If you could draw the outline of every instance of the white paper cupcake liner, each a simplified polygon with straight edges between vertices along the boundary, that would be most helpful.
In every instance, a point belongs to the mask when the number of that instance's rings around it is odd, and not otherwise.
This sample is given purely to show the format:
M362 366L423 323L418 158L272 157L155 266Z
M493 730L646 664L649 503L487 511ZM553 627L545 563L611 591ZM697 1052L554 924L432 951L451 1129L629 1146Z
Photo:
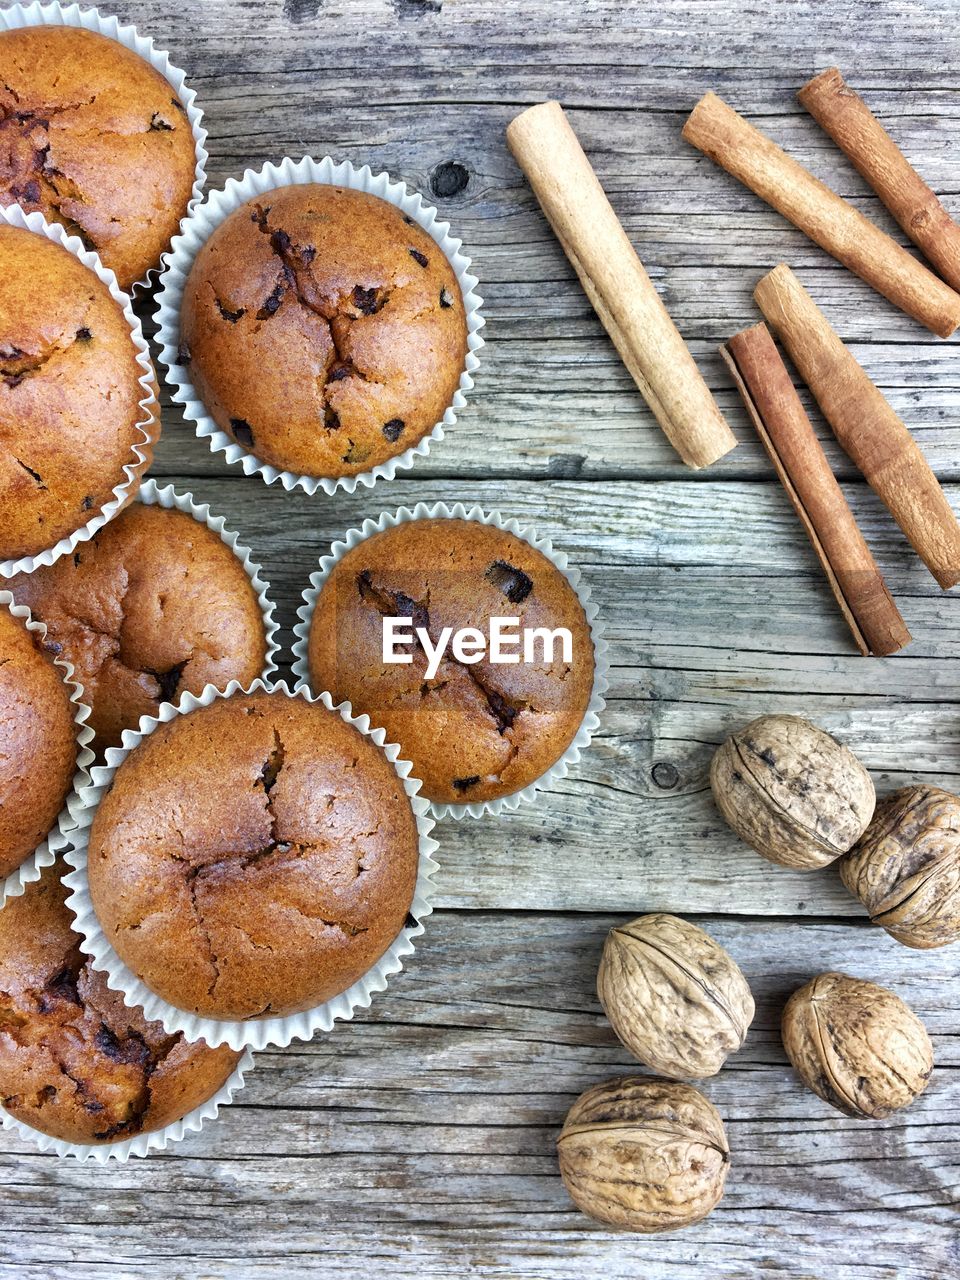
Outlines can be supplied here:
M74 928L81 937L83 951L91 957L95 968L104 972L108 986L121 992L126 1004L141 1007L147 1018L161 1021L168 1033L182 1032L189 1040L204 1039L210 1047L226 1043L233 1049L248 1048L259 1050L269 1045L284 1047L295 1039L308 1040L319 1030L330 1031L335 1021L351 1019L357 1009L369 1007L373 995L385 989L389 979L403 968L403 959L414 952L413 939L423 933L423 920L432 912L434 892L432 877L439 866L431 856L439 846L429 835L434 825L427 802L417 796L422 783L411 776L411 763L399 758L399 746L386 743L384 730L371 728L368 716L354 717L348 702L335 705L328 694L315 699L307 690L291 691L284 682L272 683L258 680L243 688L234 680L222 693L209 684L199 696L185 694L176 705L164 703L155 717L142 717L138 731L125 730L121 747L107 749L105 766L93 766L91 784L80 791L71 810L77 825L65 856L74 870L63 878L70 892L66 903L75 916ZM378 961L350 988L332 999L305 1012L285 1016L233 1021L203 1017L173 1006L159 997L124 964L104 934L92 905L87 878L88 833L100 800L110 785L117 767L157 726L221 698L260 690L318 701L370 738L393 764L413 808L419 836L419 865L414 897L408 913L415 923L406 925Z
M140 35L134 25L121 25L117 17L110 15L104 16L95 8L83 8L78 4L41 3L36 0L29 4L14 4L0 11L0 31L40 25L61 25L81 28L98 33L117 42L137 54L167 80L185 109L194 139L196 160L194 181L190 200L180 224L182 226L201 200L206 179L205 169L208 155L205 145L207 133L202 126L202 112L196 104L196 93L187 85L184 72L172 64L167 52L154 47L152 38ZM160 273L161 268L160 264L149 269L134 285L134 289L147 288Z
M464 408L479 364L478 351L484 345L480 332L484 322L476 277L469 272L470 260L461 251L461 241L450 235L449 223L438 221L437 210L425 203L421 195L383 173L374 175L368 165L358 169L346 161L336 164L329 156L318 162L306 156L297 163L286 157L279 165L267 163L259 171L246 170L241 180L229 179L223 189L211 191L173 242L157 297L157 339L173 399L183 407L185 417L195 424L197 436L209 440L211 451L223 453L228 464L239 463L246 475L258 474L268 485L279 481L288 492L298 487L311 496L320 489L329 496L341 489L351 494L360 485L370 488L380 479L390 479L430 452L431 445L444 439L444 428L454 425L458 411ZM179 316L185 284L198 250L227 216L249 199L279 187L308 183L335 185L369 193L390 202L415 221L434 239L450 262L461 288L468 332L467 353L458 388L441 421L413 447L366 472L351 476L331 477L307 476L272 467L241 447L216 425L192 384L188 367L180 362Z
M113 272L103 266L96 254L84 248L78 237L68 235L60 225L47 223L40 212L25 214L16 204L0 209L0 221L45 237L64 247L97 275L121 309L130 331L142 372L138 380L142 391L139 406L141 416L136 426L143 440L133 443L132 460L123 466L123 480L112 489L113 498L96 512L87 523L36 555L0 560L0 577L9 578L21 572L29 572L41 565L49 566L62 556L71 553L81 543L88 540L132 499L151 460L152 449L161 432L156 379L147 344L129 298L119 289Z
M124 1163L132 1157L143 1157L155 1150L161 1150L179 1141L189 1133L199 1132L206 1122L216 1118L220 1109L229 1105L245 1084L245 1075L253 1068L253 1056L248 1049L243 1055L233 1072L221 1088L205 1102L182 1118L158 1130L141 1134L118 1143L92 1144L77 1144L54 1138L18 1120L0 1107L0 1122L3 1128L14 1132L23 1139L33 1143L43 1152L54 1152L61 1158L75 1158L81 1161L93 1160L102 1166L112 1160Z
M517 536L542 553L565 577L577 595L589 623L594 651L594 681L586 712L576 735L564 753L551 768L521 790L493 800L461 804L430 802L430 809L435 819L477 817L487 813L498 814L535 800L537 793L565 777L589 743L599 723L609 682L608 647L598 609L579 571L569 566L568 556L553 547L552 542L514 519L504 519L498 511L486 512L476 504L468 510L459 502L451 508L442 502L433 504L419 503L412 510L403 506L394 513L385 512L376 520L367 518L360 529L352 528L331 547L330 553L320 559L319 568L311 576L298 612L299 621L294 628L294 663L291 669L299 689L310 689L308 650L309 631L318 595L333 568L349 550L375 534L404 523L422 519L451 518L471 520L496 527Z
M75 825L69 806L69 799L90 783L89 767L95 756L89 745L94 736L92 728L86 723L91 712L83 702L83 688L75 678L73 665L61 658L49 655L53 663L63 674L75 712L73 718L77 728L77 765L72 784L72 790L57 820L46 837L23 863L0 882L0 909L8 899L21 895L27 886L39 879L44 868L51 865L65 845L68 835ZM15 603L13 595L7 590L0 590L0 608L4 608L14 617L23 621L28 631L34 633L41 642L46 638L47 629L44 623L33 617L29 608Z
M263 620L266 639L265 662L261 677L267 679L278 670L275 656L281 648L276 638L280 626L275 617L275 605L269 597L270 585L261 575L261 566L253 562L251 550L239 542L239 535L226 529L225 517L213 515L208 504L199 504L194 501L192 493L178 493L171 484L161 488L149 477L143 483L137 496L145 505L155 505L184 512L216 533L240 561L254 589Z

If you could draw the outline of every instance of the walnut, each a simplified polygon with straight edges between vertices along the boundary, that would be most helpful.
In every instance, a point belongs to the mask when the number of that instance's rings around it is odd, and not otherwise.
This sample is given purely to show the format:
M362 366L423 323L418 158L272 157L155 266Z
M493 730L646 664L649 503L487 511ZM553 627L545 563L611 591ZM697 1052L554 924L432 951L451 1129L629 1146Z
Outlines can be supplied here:
M775 863L799 869L821 868L849 850L866 829L874 810L875 794L871 777L850 750L806 720L790 715L767 715L755 720L726 740L714 755L710 772L711 787L720 812L735 832L758 852Z
M788 1057L805 1084L827 1102L856 1119L879 1119L910 1103L925 1089L933 1068L932 1046L922 1022L896 994L873 983L833 972L820 975L793 994L782 1012L782 1039Z
M862 901L872 919L901 943L914 948L934 948L960 939L960 797L934 787L922 785L900 789L879 802L872 822L858 844L840 863L840 875L847 888Z
M697 1222L711 1212L721 1198L730 1158L723 1122L713 1105L692 1086L648 1077L629 1077L609 1080L586 1091L570 1108L558 1140L560 1172L569 1194L580 1209L597 1220L627 1230L645 1233L673 1230Z
M605 943L597 980L598 997L618 1038L640 1062L663 1075L678 1078L703 1078L717 1073L728 1055L740 1049L754 1014L754 1003L748 984L734 960L717 942L697 926L668 914L651 914L612 929Z

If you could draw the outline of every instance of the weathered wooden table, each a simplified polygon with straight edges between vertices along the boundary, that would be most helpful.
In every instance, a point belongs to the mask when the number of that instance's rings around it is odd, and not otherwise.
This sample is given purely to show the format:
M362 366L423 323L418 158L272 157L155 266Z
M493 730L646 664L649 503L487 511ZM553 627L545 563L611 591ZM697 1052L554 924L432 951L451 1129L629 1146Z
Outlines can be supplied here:
M887 229L896 230L840 153L794 103L793 92L817 69L840 63L938 191L960 211L960 41L955 0L772 0L730 6L714 0L442 0L146 0L117 6L185 67L208 116L211 186L270 157L329 154L388 171L433 198L472 254L486 302L487 345L471 406L432 457L399 481L329 501L267 487L211 455L167 401L155 471L224 513L261 557L282 616L286 646L303 582L333 538L369 514L421 499L476 501L537 524L582 568L600 602L613 644L612 688L601 732L573 777L508 819L440 826L441 901L412 962L366 1015L308 1043L261 1055L244 1093L216 1124L164 1154L106 1169L59 1161L0 1133L0 1270L9 1276L520 1277L593 1279L781 1276L929 1280L960 1274L957 1198L960 1104L958 949L912 953L869 925L832 870L803 875L773 868L731 837L712 806L705 775L712 750L730 728L765 710L800 711L840 734L873 768L879 791L919 778L960 787L960 601L941 595L886 514L828 439L827 448L916 639L905 655L883 662L858 658L810 550L720 367L715 345L756 318L750 291L765 269L789 260L904 418L960 503L958 342L939 343L849 275L679 138L685 112L712 86ZM757 996L758 1014L744 1050L704 1087L727 1121L734 1162L722 1206L700 1227L657 1239L608 1234L574 1211L557 1176L553 1141L568 1105L584 1087L632 1066L601 1014L593 986L603 935L613 922L652 908L683 913L706 927L740 959ZM612 350L504 145L504 126L521 107L554 95L563 100L612 200L743 444L717 468L696 476L679 465ZM847 1121L798 1085L779 1046L778 1015L789 990L827 966L890 983L922 1015L934 1038L938 1066L928 1093L884 1124Z

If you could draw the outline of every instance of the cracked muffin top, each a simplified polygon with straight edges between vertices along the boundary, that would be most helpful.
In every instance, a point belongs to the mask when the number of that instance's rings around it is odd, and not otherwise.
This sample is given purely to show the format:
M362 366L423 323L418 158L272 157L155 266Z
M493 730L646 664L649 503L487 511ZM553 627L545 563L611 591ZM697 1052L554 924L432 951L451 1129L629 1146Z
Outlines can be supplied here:
M0 33L0 202L42 212L47 220L59 222L98 253L104 265L114 270L121 288L127 290L156 265L186 213L195 177L196 148L186 111L168 81L141 57L114 40L86 30L57 25L28 27Z
M260 675L265 664L266 636L257 596L240 560L215 532L186 513L134 502L72 555L13 578L7 584L18 603L27 605L48 627L47 648L70 661L83 688L98 751L119 744L123 729L136 727L142 715L155 715L161 702L177 700L184 691L197 694L210 682L223 689L233 678L246 685Z
M395 206L369 194L326 185L307 184L275 189L239 207L214 232L197 255L184 291L180 321L182 361L188 363L193 384L218 426L264 462L305 475L337 478L368 470L416 444L442 418L458 387L468 345L463 299L451 265L433 238Z
M89 879L93 905L107 937L129 968L168 1003L208 1017L233 1020L306 1011L347 989L371 967L403 929L413 897L418 867L418 832L411 804L391 763L370 739L321 704L279 693L261 693L218 700L157 728L123 761L95 816L89 840Z
M82 1144L118 1143L144 1132L160 1129L192 1112L221 1088L239 1063L240 1055L224 1046L211 1050L203 1041L187 1042L182 1035L168 1035L159 1022L146 1021L139 1009L126 1007L121 994L108 988L103 974L94 970L80 950L56 864L0 911L0 1104L18 1120L59 1140Z
M0 605L0 880L12 873L48 835L64 805L76 769L77 751L75 709L61 671L38 648L38 636Z
M141 401L144 395L137 349L122 311L96 274L60 245L27 230L0 224L0 559L35 555L86 524L112 497L112 489L125 482L123 467L136 462L133 446L143 441Z
M577 595L563 574L539 551L511 533L475 521L443 518L406 522L360 542L335 565L318 597L309 635L308 658L312 687L351 702L354 714L366 714L395 741L423 784L422 795L434 801L458 804L496 799L522 789L552 766L575 738L593 690L594 654L589 624ZM567 627L572 637L572 662L564 662L559 644L549 662L541 645L534 652L539 661L494 665L485 654L475 665L457 661L449 647L434 677L427 676L427 656L421 643L413 644L411 664L383 662L383 617L411 617L413 626L425 628L434 647L443 629L476 628L487 637L491 617L517 617L520 629Z

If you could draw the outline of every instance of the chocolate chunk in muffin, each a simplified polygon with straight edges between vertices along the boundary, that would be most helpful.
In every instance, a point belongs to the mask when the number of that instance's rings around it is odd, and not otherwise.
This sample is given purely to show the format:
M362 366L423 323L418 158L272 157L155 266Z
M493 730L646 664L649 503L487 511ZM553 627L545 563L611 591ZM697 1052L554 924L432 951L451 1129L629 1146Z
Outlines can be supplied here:
M65 803L76 767L77 751L75 711L62 671L52 660L58 649L51 642L49 652L43 652L36 632L29 631L22 620L13 617L6 607L0 606L0 880L14 871L48 835Z
M350 701L356 714L366 714L397 743L430 800L457 804L494 799L522 789L549 769L570 745L583 719L593 687L594 655L589 624L578 597L562 573L540 552L512 533L474 521L442 518L406 522L360 542L335 565L318 596L309 634L308 657L311 687ZM413 627L423 627L434 647L444 629L475 628L488 637L491 617L518 618L518 629L567 627L572 638L572 661L565 661L558 643L549 662L542 646L536 647L533 663L496 664L486 655L473 665L458 661L449 645L434 677L427 676L427 652L419 641L408 647L411 663L383 662L383 619L390 616L411 618Z
M98 750L119 744L123 729L136 727L142 715L154 715L161 702L178 699L184 692L199 693L210 682L221 688L234 679L246 685L263 672L267 640L257 596L240 560L215 532L186 513L134 502L72 555L8 581L16 599L47 624L49 638L74 668L90 710Z
M143 442L140 377L143 373L127 320L105 285L69 251L40 234L0 223L0 559L37 554L88 523L92 514L113 499L113 488L126 482L124 466L135 463L134 445Z
M140 1010L126 1006L120 993L109 989L103 974L93 969L81 950L59 878L62 868L53 865L0 911L0 1104L18 1120L57 1139L80 1144L114 1143L164 1127L194 1110L221 1088L237 1066L240 1055L225 1046L211 1050L203 1041L187 1042L182 1035L168 1035L160 1023L147 1021Z
M180 321L193 384L218 426L264 462L305 475L335 477L370 469L414 445L441 420L459 384L467 349L466 319L460 289L449 261L433 239L392 205L370 194L330 186L306 184L276 189L242 205L219 226L198 253L185 288Z
M106 934L127 966L164 999L180 1008L214 1018L238 1019L310 1009L348 988L372 966L402 930L413 898L418 862L418 833L412 806L391 763L374 743L323 705L277 692L220 699L156 729L122 763L92 822L89 845L89 876L93 905Z
M0 32L0 202L42 212L47 220L59 222L97 253L125 291L156 265L187 212L195 175L196 146L184 106L166 79L135 52L100 34L63 25L41 25Z

